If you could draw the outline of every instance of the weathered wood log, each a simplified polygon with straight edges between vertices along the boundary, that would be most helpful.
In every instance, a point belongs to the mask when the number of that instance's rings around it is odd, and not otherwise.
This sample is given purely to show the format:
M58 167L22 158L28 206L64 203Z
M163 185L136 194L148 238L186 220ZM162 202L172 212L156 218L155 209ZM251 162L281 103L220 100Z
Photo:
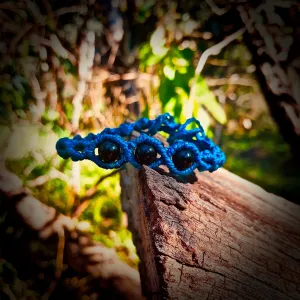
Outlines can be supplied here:
M300 299L300 207L282 198L269 193L257 186L223 169L213 172L196 173L197 180L193 183L182 183L168 175L164 169L158 172L145 166L138 172L129 165L121 172L122 204L129 217L129 224L141 262L140 271L143 291L147 299L291 299Z

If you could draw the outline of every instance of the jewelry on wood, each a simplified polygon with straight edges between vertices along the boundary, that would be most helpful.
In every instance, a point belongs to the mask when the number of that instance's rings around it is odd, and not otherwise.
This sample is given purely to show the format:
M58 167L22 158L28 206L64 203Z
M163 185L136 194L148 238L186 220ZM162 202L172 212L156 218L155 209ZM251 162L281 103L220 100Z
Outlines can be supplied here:
M165 165L169 168L170 172L176 175L189 175L196 169L203 171L207 170L212 172L224 165L226 158L224 152L206 136L200 123L197 119L193 118L188 119L184 124L177 124L169 113L165 113L152 120L146 118L142 118L135 122L122 124L117 128L106 128L101 133L95 134L90 133L84 139L79 135L75 135L73 139L67 138L62 138L58 140L56 147L58 154L65 159L70 158L74 161L78 161L86 159L91 160L100 167L106 169L110 169L119 168L126 163L131 163L135 168L139 169L143 164L155 169L161 165ZM162 131L170 135L167 140L170 146L164 147L163 143L154 137L155 134ZM122 138L130 135L134 130L140 132L140 136L133 140L127 141ZM191 129L185 129L190 123L195 123L197 128Z

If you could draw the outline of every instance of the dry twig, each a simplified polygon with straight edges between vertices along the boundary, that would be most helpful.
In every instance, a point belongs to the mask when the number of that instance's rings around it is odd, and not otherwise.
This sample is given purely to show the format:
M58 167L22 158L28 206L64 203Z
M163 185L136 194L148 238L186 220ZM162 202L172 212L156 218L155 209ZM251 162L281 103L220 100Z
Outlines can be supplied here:
M242 28L240 29L234 33L226 37L224 40L217 44L205 50L202 54L200 58L196 68L195 73L196 76L200 75L200 74L203 69L206 62L209 56L214 55L218 55L221 51L224 48L233 41L235 40L245 32L245 28Z
M227 84L247 86L254 86L256 83L256 81L252 79L248 78L239 78L232 77L228 78L210 78L206 79L207 84L210 86L218 86Z
M213 0L205 0L206 2L210 7L213 13L219 16L224 15L227 11L228 13L228 9L223 8L219 8L214 2Z
M57 178L63 180L63 181L68 182L69 179L68 176L54 168L53 168L46 174L38 177L30 181L29 181L27 185L30 187L36 187L44 184L50 180Z
M90 200L97 192L99 184L100 184L106 179L120 172L119 168L118 170L112 171L112 172L101 177L98 180L93 187L88 190L87 191L84 196L85 197L81 198L81 203L77 208L74 213L73 212L72 218L78 218L85 210L88 206L90 202Z

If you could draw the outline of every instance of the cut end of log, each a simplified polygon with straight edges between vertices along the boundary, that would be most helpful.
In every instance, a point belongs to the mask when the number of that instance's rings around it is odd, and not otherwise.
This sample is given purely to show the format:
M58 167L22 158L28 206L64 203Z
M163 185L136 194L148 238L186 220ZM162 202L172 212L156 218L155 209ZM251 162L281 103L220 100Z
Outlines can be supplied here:
M140 271L144 294L150 299L300 299L300 207L265 191L259 187L223 169L213 172L196 173L197 180L193 183L183 183L164 173L160 173L145 166L138 172L129 165L121 174L122 196L123 207L129 217L129 227L133 234L134 241L141 260Z

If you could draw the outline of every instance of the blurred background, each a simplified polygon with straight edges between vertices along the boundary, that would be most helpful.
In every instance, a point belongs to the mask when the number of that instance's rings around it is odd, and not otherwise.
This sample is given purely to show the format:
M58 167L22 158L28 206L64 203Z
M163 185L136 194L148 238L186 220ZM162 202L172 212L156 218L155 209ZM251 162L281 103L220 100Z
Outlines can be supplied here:
M142 116L153 118L164 112L170 112L180 123L193 116L200 120L208 136L221 146L227 156L226 169L260 186L293 202L300 203L299 179L300 127L300 91L299 80L300 58L299 54L300 38L299 16L300 6L297 1L266 1L261 4L250 1L224 1L220 0L192 1L111 0L69 1L20 0L0 2L1 37L0 41L1 67L0 94L0 135L1 159L9 170L16 174L39 201L55 208L58 212L78 219L80 230L89 232L93 238L108 247L115 248L121 259L134 268L138 267L138 258L127 224L127 216L121 211L119 173L101 169L90 161L73 162L59 158L54 147L59 138L101 132L104 128L118 126L127 119L135 120ZM47 266L41 262L40 278L20 278L14 263L3 258L0 251L0 281L6 288L0 299L41 299L45 289L36 280L44 280ZM2 235L18 235L13 225L4 228L6 212L1 210ZM36 242L29 245L32 252L43 246ZM55 254L52 262L48 255L48 265L55 264Z

